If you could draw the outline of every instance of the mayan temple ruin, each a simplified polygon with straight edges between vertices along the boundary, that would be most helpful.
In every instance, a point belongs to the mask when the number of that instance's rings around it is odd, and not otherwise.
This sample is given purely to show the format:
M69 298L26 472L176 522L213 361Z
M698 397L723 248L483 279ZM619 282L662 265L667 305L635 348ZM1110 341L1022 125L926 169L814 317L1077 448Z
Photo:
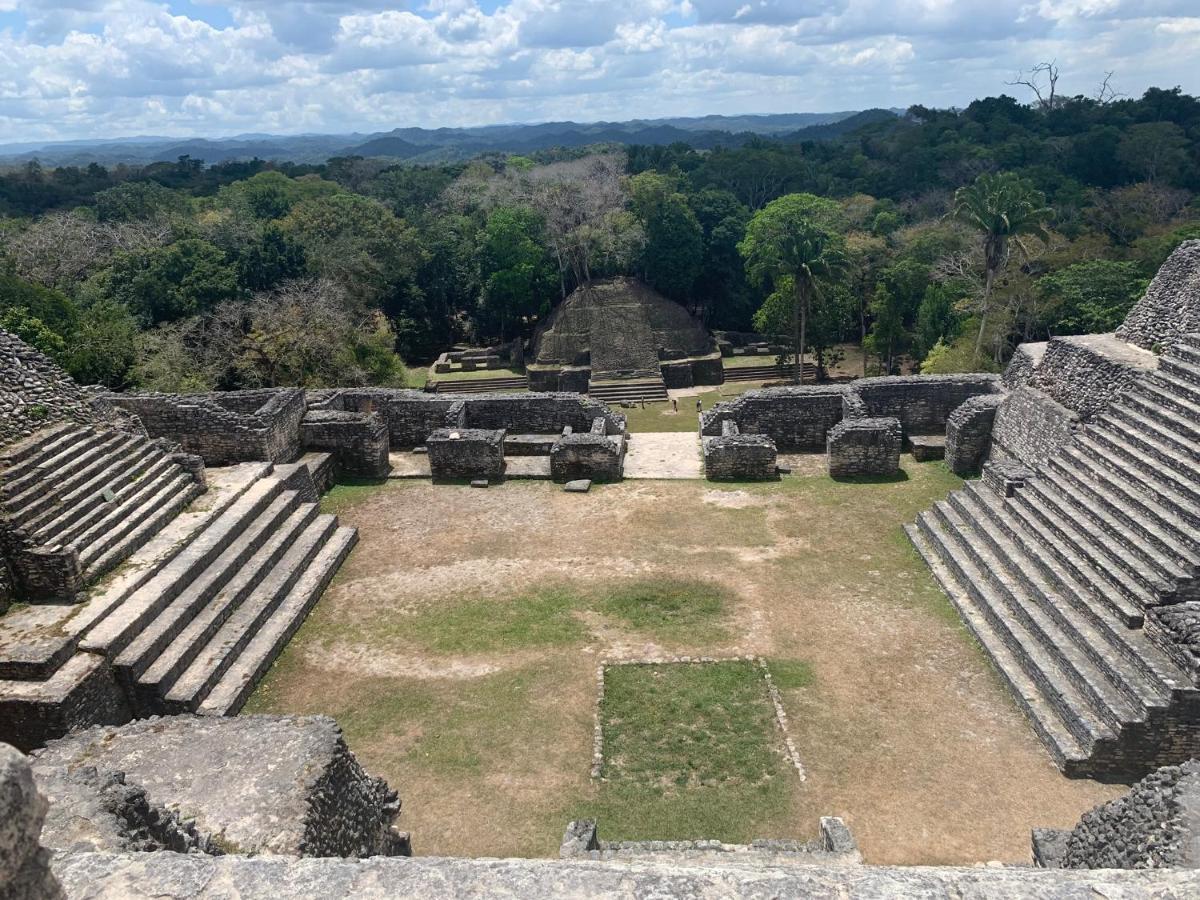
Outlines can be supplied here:
M0 897L318 897L879 896L1198 897L1200 877L1200 240L1175 249L1117 331L1022 344L1002 374L904 375L757 388L699 410L697 432L641 429L646 400L721 381L734 345L631 278L584 285L547 318L528 347L529 391L277 388L188 394L113 392L80 385L12 333L0 338ZM774 613L740 593L741 614L701 628L668 617L658 631L620 631L650 603L617 588L657 564L703 568L702 555L629 562L622 533L641 526L671 542L717 523L731 532L713 564L748 580L768 561L786 566L814 547L827 560L815 569L784 569L786 586L833 585L809 618L786 620L800 639L824 617L846 620L810 648L819 675L844 664L851 680L934 692L947 717L930 726L862 720L872 751L907 729L919 735L900 752L928 756L928 771L955 766L954 783L901 795L883 823L855 807L857 779L876 785L880 772L848 771L846 790L825 794L839 748L824 746L808 720L862 750L769 636ZM671 715L700 716L710 692L724 692L714 721L738 721L739 754L758 760L756 806L781 782L801 800L777 808L773 834L672 840L625 825L618 786L664 746L651 732ZM509 759L569 752L572 775L553 791L613 791L604 807L539 795L538 821L554 819L557 859L538 852L424 855L423 839L453 841L457 780L484 771L489 740ZM942 826L938 811L994 791L994 805L1055 814L1022 829L1023 860L988 851L993 830L939 859L912 850L926 821L947 847L975 826L964 812ZM822 509L888 503L928 478L938 479L882 547L812 525ZM835 587L888 554L917 563L892 585L873 580L863 595L892 588L950 613L939 618L914 601L869 618ZM521 595L514 615L486 604L542 557L562 560L604 596L575 595L560 572L545 590ZM468 729L532 684L556 686L494 730L429 743L435 721ZM720 749L699 743L674 784L703 791L725 780ZM393 649L354 655L345 640L392 632L430 652L410 660ZM472 834L499 831L540 784L510 777L511 808L490 810ZM420 584L438 606L388 606L409 573L439 577ZM452 774L431 793L405 752L413 745ZM465 715L436 692L456 683L473 685ZM768 546L746 535L766 522L784 538ZM544 668L505 670L511 647ZM666 691L676 681L692 694L681 707ZM413 679L404 693L385 685L398 671ZM881 696L887 715L903 715L903 702ZM436 365L474 364L462 351ZM861 643L886 656L855 657Z

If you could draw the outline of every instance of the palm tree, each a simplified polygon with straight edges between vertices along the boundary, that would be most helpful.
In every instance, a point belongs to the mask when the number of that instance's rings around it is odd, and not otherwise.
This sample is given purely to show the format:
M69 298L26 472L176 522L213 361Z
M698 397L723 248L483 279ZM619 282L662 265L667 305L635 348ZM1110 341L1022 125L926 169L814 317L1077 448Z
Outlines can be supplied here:
M954 195L954 217L976 229L982 234L985 268L985 281L980 316L980 326L973 356L978 364L987 322L991 295L996 276L1007 264L1013 242L1028 256L1028 251L1021 240L1023 236L1032 235L1047 243L1050 237L1044 225L1053 217L1054 210L1046 205L1044 195L1013 172L995 174L983 173L971 185L960 187Z
M776 199L754 215L738 248L745 261L748 277L755 284L768 283L775 289L756 317L756 321L783 323L779 319L790 317L796 360L794 378L799 383L803 383L803 356L809 312L812 301L821 297L820 284L838 274L846 264L842 236L833 228L841 209L832 201L809 194L790 194Z

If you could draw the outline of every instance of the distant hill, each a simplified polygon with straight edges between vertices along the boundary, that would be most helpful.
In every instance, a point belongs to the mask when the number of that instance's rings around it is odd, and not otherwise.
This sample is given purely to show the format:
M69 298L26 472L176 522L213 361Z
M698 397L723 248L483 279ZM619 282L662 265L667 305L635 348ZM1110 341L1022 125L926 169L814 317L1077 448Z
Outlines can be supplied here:
M401 128L374 134L313 135L284 135L248 134L222 139L146 137L61 142L0 144L0 164L15 165L35 159L47 166L127 163L137 165L174 160L185 155L211 164L253 158L300 163L319 163L335 156L364 156L424 162L462 160L487 152L526 153L557 147L578 147L605 143L663 145L681 141L699 149L740 145L755 135L790 141L834 139L859 127L896 116L896 111L873 109L860 112L810 113L763 115L683 117L620 122L511 124L462 128Z

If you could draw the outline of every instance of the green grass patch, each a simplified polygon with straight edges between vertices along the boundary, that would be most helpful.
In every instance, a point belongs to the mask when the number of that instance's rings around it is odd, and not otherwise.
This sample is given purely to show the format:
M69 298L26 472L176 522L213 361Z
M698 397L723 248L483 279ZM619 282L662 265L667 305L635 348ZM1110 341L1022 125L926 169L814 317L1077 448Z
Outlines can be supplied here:
M378 491L392 485L385 480L350 480L336 484L320 498L320 508L322 513L340 514L346 509L362 502Z
M727 611L730 595L727 589L715 583L696 579L653 578L615 584L601 595L597 602L598 611L634 630L647 633L664 640L718 640L724 633L718 624Z
M602 820L606 833L617 839L682 839L708 837L731 841L747 841L787 808L795 782L782 755L774 713L760 669L752 662L734 661L702 664L621 665L607 668L605 694L601 709L605 759L598 796L583 811Z
M785 690L804 688L810 686L815 678L810 665L802 660L773 658L766 661L773 681L778 689Z
M442 653L467 653L492 652L522 648L561 646L579 642L587 637L584 625L573 613L580 603L577 593L562 587L552 587L521 595L507 601L469 600L446 606L428 608L404 623L403 630L419 643L432 651Z

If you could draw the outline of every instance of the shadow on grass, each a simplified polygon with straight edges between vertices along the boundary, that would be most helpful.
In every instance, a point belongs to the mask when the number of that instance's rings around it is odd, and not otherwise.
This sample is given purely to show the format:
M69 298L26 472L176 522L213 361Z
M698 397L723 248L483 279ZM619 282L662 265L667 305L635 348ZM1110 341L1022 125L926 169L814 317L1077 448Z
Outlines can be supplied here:
M855 485L866 485L899 483L909 481L909 474L902 469L894 473L886 475L837 476L830 476L833 481L840 484Z

